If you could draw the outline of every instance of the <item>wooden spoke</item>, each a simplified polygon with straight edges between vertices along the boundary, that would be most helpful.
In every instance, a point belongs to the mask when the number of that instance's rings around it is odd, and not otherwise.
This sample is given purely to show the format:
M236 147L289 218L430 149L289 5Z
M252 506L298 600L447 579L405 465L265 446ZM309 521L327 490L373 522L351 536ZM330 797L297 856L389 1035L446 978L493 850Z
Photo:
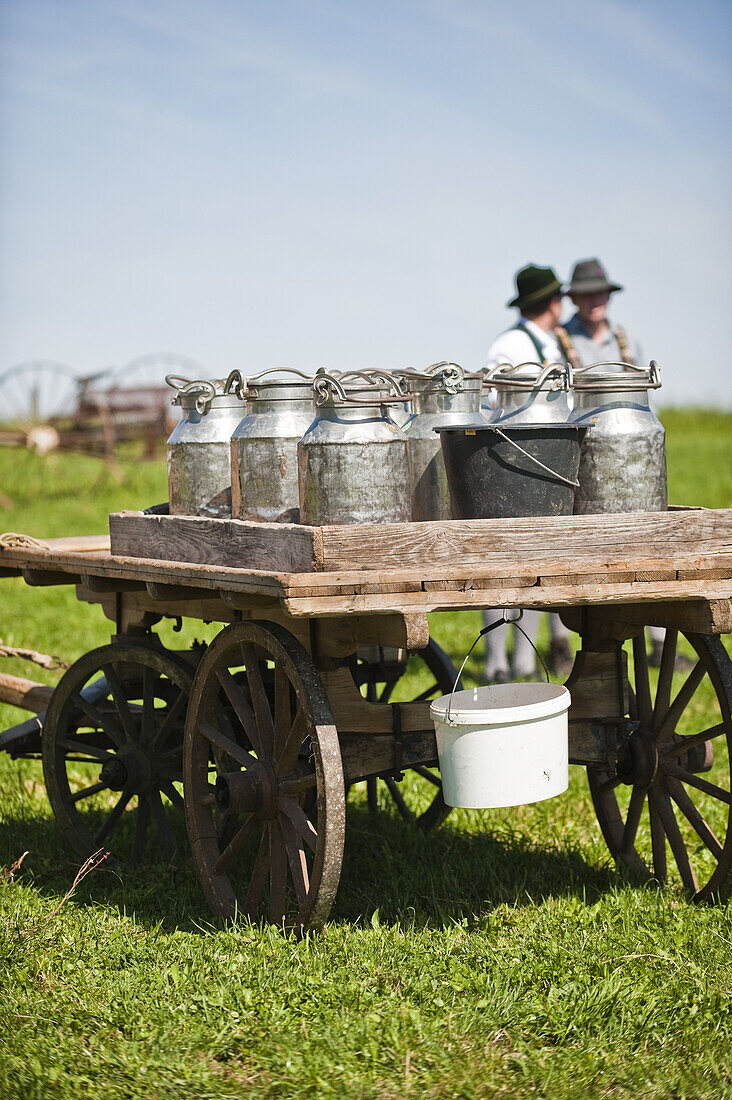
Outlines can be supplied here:
M132 855L132 860L133 864L138 864L142 862L146 846L147 834L150 818L150 804L147 795L140 795L138 801L138 809Z
M437 775L428 768L420 765L413 768L414 771L429 782L436 786L441 787L441 781L439 775Z
M213 866L213 873L221 875L243 849L250 837L262 823L254 814L250 814L223 850Z
M260 666L255 647L250 644L243 644L241 648L245 664L247 679L249 686L260 740L264 755L270 758L274 756L274 728L271 709L264 686Z
M158 643L116 641L86 654L65 672L55 690L44 719L42 746L44 776L51 805L67 840L84 859L93 854L108 837L112 859L137 862L146 855L153 859L171 858L175 847L161 798L162 790L180 812L183 800L172 784L181 777L182 727L192 678L191 667L184 659L163 649ZM96 766L95 782L88 781L80 791L74 773L80 759ZM109 790L111 807L103 812L94 793ZM156 826L153 832L148 826L154 813ZM166 710L156 708L156 700L164 701ZM158 749L165 742L165 754ZM162 717L161 729L155 726Z
M265 827L262 831L260 842L251 875L243 906L243 911L253 922L256 918L257 909L261 899L269 868L270 857L269 846L269 830Z
M159 848L164 859L170 861L173 857L176 846L169 819L162 801L159 789L155 788L148 795L159 841Z
M684 754L697 745L705 744L709 741L726 733L726 727L724 723L720 723L695 735L684 737L681 742L670 744L664 747L663 751L665 755L673 757L679 756Z
M723 848L719 841L679 781L672 779L667 779L667 786L671 797L711 853L718 859L722 856Z
M652 854L652 860L654 876L661 885L665 884L667 879L666 836L653 792L649 796L649 808Z
M624 827L621 848L621 853L627 857L633 850L647 791L640 787L634 787L632 792L626 820Z
M307 725L304 712L298 709L276 765L276 771L279 776L285 775L294 769L304 739L307 732Z
M695 665L672 703L666 712L658 728L659 739L663 741L668 739L674 731L681 715L689 704L695 692L705 675L705 668L700 660Z
M282 811L291 822L297 832L314 852L316 850L317 838L317 833L311 822L297 802L293 799L285 797L281 801L281 807Z
M279 666L275 671L274 696L274 758L279 758L282 753L287 742L288 736L292 726L291 701L290 697L291 689L289 680L284 670Z
M666 767L667 774L728 805L732 805L732 797L730 792L688 771L673 763L669 762Z
M121 680L114 666L110 664L102 669L110 689L124 733L126 741L132 743L139 740L138 728L132 715Z
M163 781L160 788L175 808L181 812L184 812L184 801L183 797L175 787L172 782ZM182 776L181 779L175 781L182 781Z
M280 926L284 923L286 909L287 859L284 841L277 818L271 820L268 827L270 848L270 882L269 915L271 923Z
M662 651L656 695L653 712L653 720L656 727L660 725L662 716L666 714L670 705L671 692L677 649L678 631L673 629L666 629Z
M217 677L255 753L259 757L263 756L263 746L254 712L241 685L236 681L227 667L221 667L217 672Z
M183 720L187 703L187 694L180 692L168 709L159 729L155 731L151 739L151 748L156 751L167 742L179 723ZM173 751L180 753L179 743Z
M341 757L333 719L321 680L303 646L281 626L273 623L238 622L224 628L204 653L194 680L186 721L183 760L186 817L198 876L212 911L228 921L240 913L298 931L321 926L327 917L336 891L342 858L345 809ZM247 722L255 722L262 751L256 760L227 731L226 713L241 707L241 695L252 694L244 709ZM233 836L213 797L214 773L227 776L227 814L237 825ZM249 688L233 691L230 670L244 663ZM231 776L237 764L246 770L240 777Z
M291 876L299 905L302 907L305 903L309 887L309 874L306 856L301 839L287 817L281 815L279 822L285 844Z
M401 814L407 820L414 820L414 814L407 805L395 780L390 777L386 777L385 782L390 794Z
M106 818L103 824L95 835L97 843L101 845L112 831L121 819L124 812L132 797L129 793L123 792L115 805Z
M653 795L655 804L675 860L685 887L694 894L698 893L699 887L695 874L690 862L687 850L672 808L669 796L663 791L656 789Z
M639 720L646 725L650 725L652 721L653 710L651 702L645 632L641 632L633 641L633 660L635 676L635 694L637 702Z
M77 753L82 755L79 757L74 757L74 759L80 759L84 757L89 757L95 760L105 761L113 758L113 753L108 749L89 744L77 738L66 738L59 742L60 747L64 749L69 753Z
M100 781L94 784L80 790L70 795L70 803L76 803L102 791L108 789L108 783Z
M110 723L97 706L87 700L79 693L73 693L70 698L72 703L89 719L92 726L98 730L103 731L113 744L120 748L125 740L124 732ZM78 723L78 726L83 726L83 723Z
M303 793L308 790L316 786L317 778L315 774L310 774L291 780L284 778L280 784L280 790L286 795L292 796Z
M201 734L213 745L225 753L245 769L256 764L257 760L254 756L215 727L202 721L198 727Z
M151 667L145 666L143 670L142 683L142 713L140 739L144 741L150 742L154 736L155 687L158 679Z

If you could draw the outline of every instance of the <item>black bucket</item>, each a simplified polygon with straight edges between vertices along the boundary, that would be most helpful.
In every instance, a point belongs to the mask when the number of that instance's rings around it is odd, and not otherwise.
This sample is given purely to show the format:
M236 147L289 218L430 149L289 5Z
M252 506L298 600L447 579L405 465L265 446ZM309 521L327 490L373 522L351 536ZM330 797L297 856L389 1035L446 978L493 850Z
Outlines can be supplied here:
M553 424L454 426L434 428L440 435L452 505L453 518L461 519L572 515L581 447L586 429L576 424Z

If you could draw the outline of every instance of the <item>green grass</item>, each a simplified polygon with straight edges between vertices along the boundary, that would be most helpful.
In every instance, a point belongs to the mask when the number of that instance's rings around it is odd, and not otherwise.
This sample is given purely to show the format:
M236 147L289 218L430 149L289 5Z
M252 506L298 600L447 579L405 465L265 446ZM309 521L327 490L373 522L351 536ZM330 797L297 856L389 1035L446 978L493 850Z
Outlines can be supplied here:
M17 1098L92 1097L188 1098L253 1097L716 1097L732 1095L732 906L693 908L676 887L655 890L618 875L602 842L581 768L572 768L569 793L544 803L500 811L457 811L429 838L400 820L385 799L378 819L369 817L361 789L350 800L342 883L325 932L296 943L267 928L214 928L190 863L122 871L102 866L64 900L79 864L64 848L45 795L39 763L0 757L0 867L8 867L27 850L21 869L0 886L0 1095ZM104 531L108 512L165 499L164 464L123 463L120 480L95 461L58 455L47 459L0 450L0 488L9 505L0 510L0 528L42 536ZM72 659L110 639L111 627L98 608L78 604L68 589L30 589L17 579L0 581L0 638ZM671 501L719 507L732 505L732 416L667 412ZM432 617L435 636L455 658L462 657L480 625L478 612ZM179 637L164 627L165 641L177 647L214 630L192 623ZM17 661L3 661L2 670L53 682L56 676ZM2 706L0 728L21 720L23 713ZM478 678L481 664L476 651L467 675Z

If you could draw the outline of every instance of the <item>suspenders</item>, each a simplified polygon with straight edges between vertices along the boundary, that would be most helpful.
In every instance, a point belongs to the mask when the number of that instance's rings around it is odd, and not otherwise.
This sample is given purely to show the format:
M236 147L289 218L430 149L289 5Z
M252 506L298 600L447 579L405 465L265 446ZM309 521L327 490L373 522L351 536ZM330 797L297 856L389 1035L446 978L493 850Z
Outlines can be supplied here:
M516 323L515 329L524 332L531 341L536 351L538 359L544 367L549 364L543 352L542 348L534 334L533 334L523 322Z
M554 330L565 357L573 370L580 368L582 364L574 344L567 330L563 326L559 326ZM630 365L634 365L634 361L630 353L627 337L622 327L618 325L610 329L617 342L621 361Z

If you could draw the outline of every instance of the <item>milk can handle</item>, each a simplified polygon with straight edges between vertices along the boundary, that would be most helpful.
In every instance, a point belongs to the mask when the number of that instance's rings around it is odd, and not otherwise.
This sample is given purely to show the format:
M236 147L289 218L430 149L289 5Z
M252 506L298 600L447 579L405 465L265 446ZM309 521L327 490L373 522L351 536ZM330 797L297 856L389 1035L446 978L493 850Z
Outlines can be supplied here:
M232 392L238 397L242 399L246 390L246 383L243 378L239 369L234 368L230 373L227 378L223 388L223 393L228 394Z
M533 360L515 365L507 363L500 363L493 367L485 370L483 375L484 384L493 385L497 382L505 379L510 381L515 386L528 389L539 388L547 378L555 374L564 376L563 388L570 389L573 383L572 369L570 365L559 361L550 363L543 367L535 379L508 378L508 376L528 366L542 366ZM503 372L499 379L495 378L498 372Z
M492 424L491 427L503 440L507 442L542 470L566 485L575 489L579 489L580 485L579 481L569 479L552 470L528 452L521 447L501 430L497 425Z
M275 373L282 373L294 375L309 382L312 380L312 375L309 375L297 369L288 367L277 367L266 369L248 379L249 384L255 383L266 376Z
M196 402L196 408L199 414L203 414L210 403L216 395L216 389L213 383L207 380L197 380L188 382L184 386L176 387L178 390L177 396L173 398L173 404L177 404L181 395L188 394L197 393ZM179 376L169 376L176 378Z
M406 402L410 400L410 395L404 395L396 379L385 372L366 370L362 371L353 371L343 375L339 379L327 373L323 373L316 376L313 382L313 387L316 397L315 401L316 407L320 407L333 393L345 403L366 405L387 404L398 402ZM384 397L376 394L372 397L360 398L348 394L341 383L345 377L362 377L369 381L379 381L384 382L392 388L394 394Z
M636 384L633 388L644 389L656 389L661 387L660 368L655 360L651 360L648 368L619 361L607 361L593 364L575 369L575 377L579 376L582 378L590 372L598 368L607 367L619 367L629 374L648 374L648 379L632 379ZM582 385L581 389L603 388L604 384L600 382L594 384L590 383Z
M518 624L523 615L523 608L513 609L519 611L515 618L509 617L508 608L503 608L501 617L481 630L472 643L456 677L450 694L446 714L446 720L449 725L451 721L451 710L454 694L468 660L477 642L486 634L500 626L511 623L516 627L533 648L546 676L546 683L550 682L549 672L542 656L532 640L524 630Z
M165 374L165 380L166 384L179 391L183 389L190 384L190 379L174 374Z

